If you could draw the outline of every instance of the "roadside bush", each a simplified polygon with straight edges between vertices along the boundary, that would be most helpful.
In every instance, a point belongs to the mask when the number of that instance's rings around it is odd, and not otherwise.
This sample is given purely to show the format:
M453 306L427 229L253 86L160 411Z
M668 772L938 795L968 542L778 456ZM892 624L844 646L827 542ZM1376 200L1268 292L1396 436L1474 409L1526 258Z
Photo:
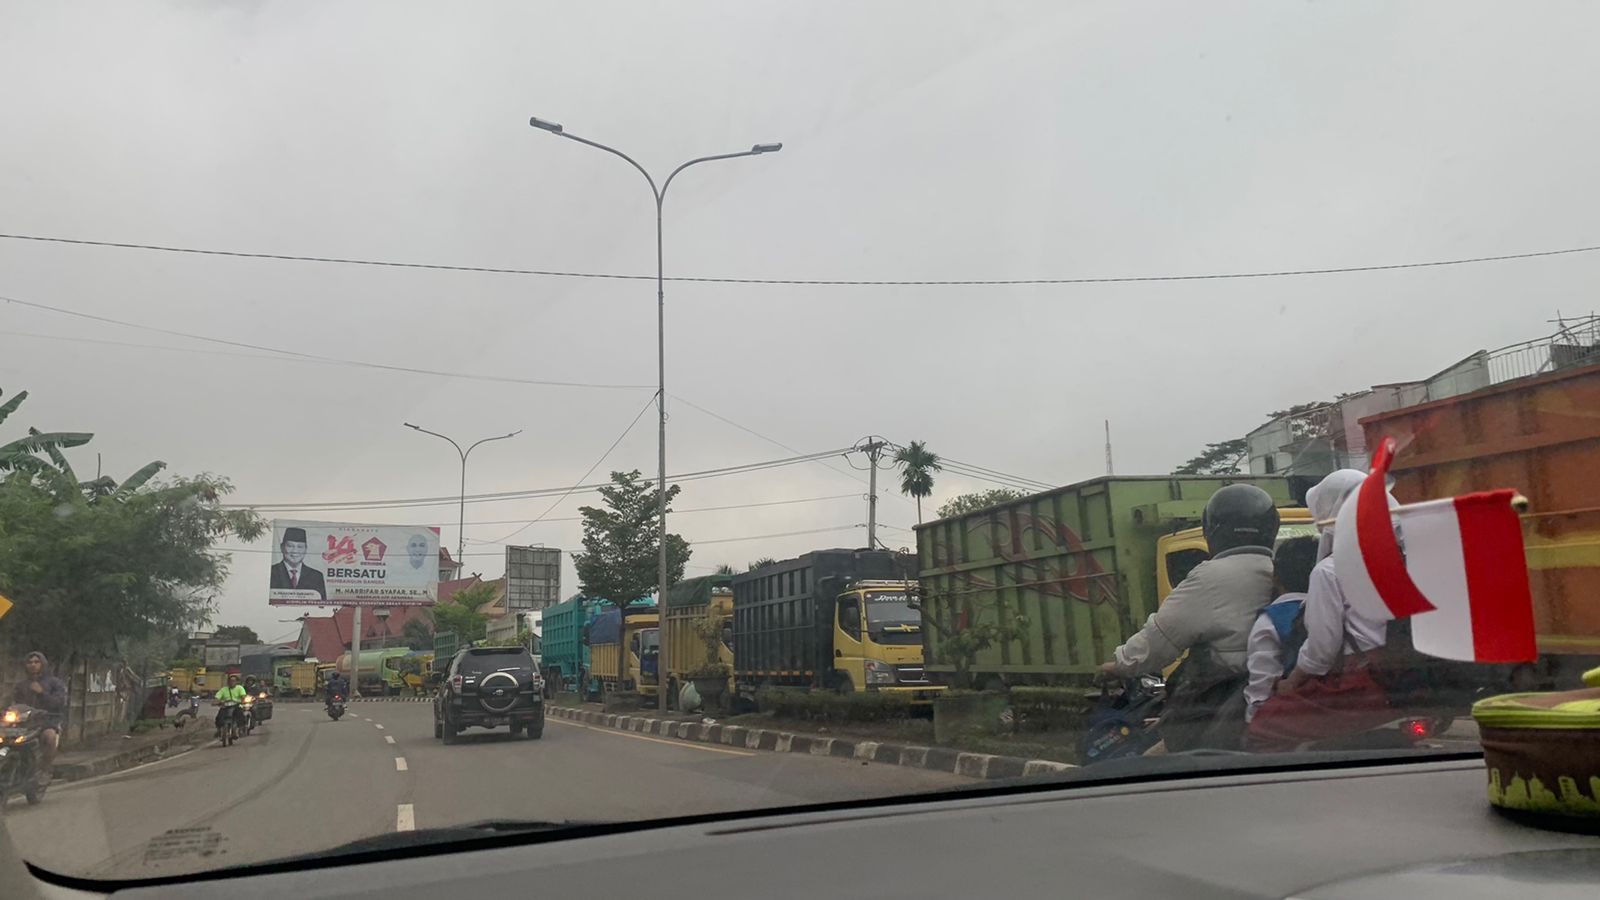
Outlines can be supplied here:
M1022 686L1010 688L1009 695L1013 716L1019 731L1043 732L1052 731L1073 731L1081 727L1084 716L1090 707L1091 701L1081 688Z
M907 718L912 716L916 707L906 696L868 692L845 695L801 690L763 689L756 694L757 707L760 712L780 717L832 724L875 722Z

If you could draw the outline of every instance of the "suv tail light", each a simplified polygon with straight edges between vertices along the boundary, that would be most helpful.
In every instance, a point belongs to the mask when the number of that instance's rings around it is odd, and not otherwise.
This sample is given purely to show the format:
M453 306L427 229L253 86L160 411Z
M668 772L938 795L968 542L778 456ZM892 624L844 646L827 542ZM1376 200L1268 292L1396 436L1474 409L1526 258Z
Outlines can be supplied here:
M463 684L463 675L457 674L451 677L451 682L452 688L459 690Z

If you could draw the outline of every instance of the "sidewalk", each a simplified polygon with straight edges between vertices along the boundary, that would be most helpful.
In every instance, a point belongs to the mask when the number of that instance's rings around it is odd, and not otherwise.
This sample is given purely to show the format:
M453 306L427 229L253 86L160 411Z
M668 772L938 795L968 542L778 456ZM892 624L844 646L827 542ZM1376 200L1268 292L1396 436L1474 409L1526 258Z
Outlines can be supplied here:
M214 737L214 728L207 718L180 729L170 727L157 729L135 735L111 734L64 748L57 756L53 767L54 777L58 783L80 780L128 768L188 750L203 744Z

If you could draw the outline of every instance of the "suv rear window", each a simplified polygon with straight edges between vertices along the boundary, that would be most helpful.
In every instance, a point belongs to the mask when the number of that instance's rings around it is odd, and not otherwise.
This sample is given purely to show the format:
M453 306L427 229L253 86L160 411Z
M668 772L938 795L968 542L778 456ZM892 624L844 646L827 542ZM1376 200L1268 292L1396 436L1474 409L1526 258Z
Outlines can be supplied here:
M533 667L532 655L525 650L475 649L463 655L458 665L458 673L464 675L479 675L497 671L507 671L515 673L524 673L531 672Z

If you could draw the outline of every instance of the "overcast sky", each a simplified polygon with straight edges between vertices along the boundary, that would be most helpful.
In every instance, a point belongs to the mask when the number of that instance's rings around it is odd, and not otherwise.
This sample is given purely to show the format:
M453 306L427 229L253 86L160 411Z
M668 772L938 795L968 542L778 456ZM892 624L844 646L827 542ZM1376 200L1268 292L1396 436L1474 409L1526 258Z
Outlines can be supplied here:
M0 7L0 232L286 254L607 273L653 274L652 204L642 179L617 158L527 127L533 114L629 152L659 177L687 158L782 140L782 153L697 167L675 182L666 208L668 274L786 279L1004 279L1255 271L1403 263L1599 244L1598 9L1591 3L889 3L415 3L367 2L8 3ZM1423 377L1468 353L1542 335L1554 314L1592 310L1595 253L1528 261L1304 278L1028 287L667 285L668 391L748 429L670 401L669 470L696 471L848 446L867 434L918 440L954 459L1057 484L1101 475L1108 417L1119 474L1164 473L1211 441L1243 435L1273 409L1377 383ZM401 427L408 420L466 441L521 428L522 436L479 448L468 471L470 493L575 484L651 398L650 390L548 387L317 364L0 303L0 388L32 392L9 436L28 426L96 432L74 464L123 477L150 459L230 477L241 501L284 503L455 495L459 463L447 444ZM340 359L517 378L650 385L655 379L655 287L647 282L461 273L210 257L0 240L0 295L139 324ZM680 510L792 499L810 502L678 515L671 526L694 543L829 527L832 533L697 545L690 570L865 542L863 485L843 460L686 483ZM218 621L292 637L297 609L266 607L268 553L238 553ZM502 538L551 506L543 499L469 505L468 569L498 576ZM454 547L456 507L286 514L312 519L440 525ZM654 415L647 412L597 471L656 468ZM577 549L579 494L513 540ZM879 506L890 545L910 544L915 508L892 491ZM937 480L932 505L985 483L947 473Z

